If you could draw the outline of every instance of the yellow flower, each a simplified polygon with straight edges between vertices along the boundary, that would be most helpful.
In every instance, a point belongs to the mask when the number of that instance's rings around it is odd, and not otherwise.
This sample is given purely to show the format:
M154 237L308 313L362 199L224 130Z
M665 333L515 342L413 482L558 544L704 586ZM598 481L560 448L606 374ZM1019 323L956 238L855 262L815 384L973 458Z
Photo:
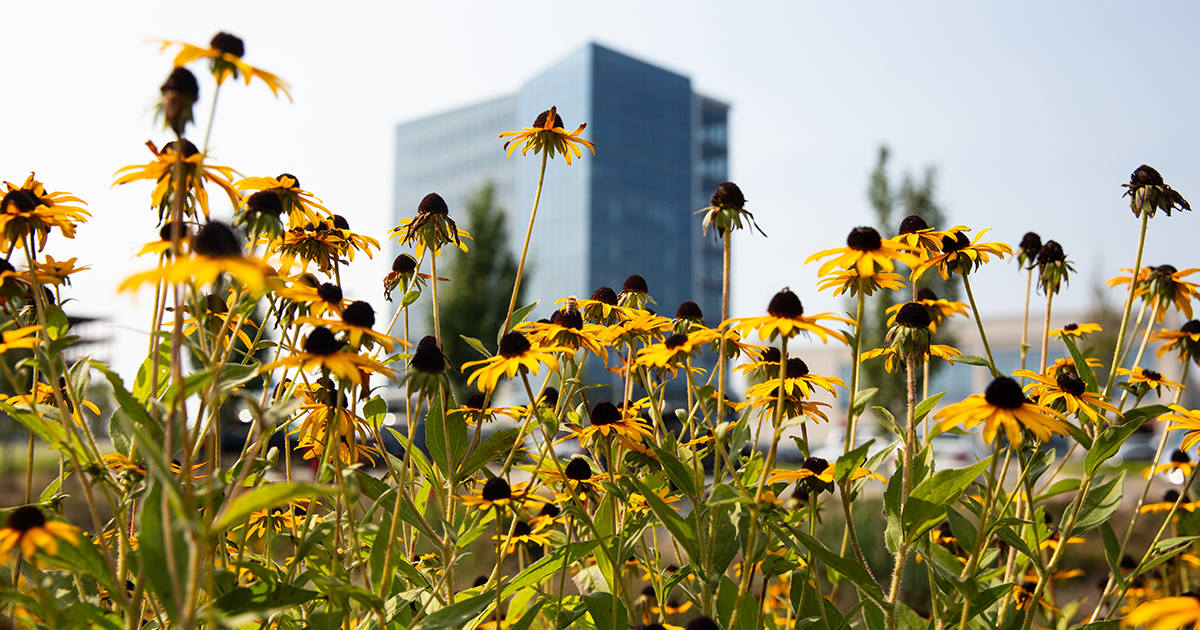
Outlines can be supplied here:
M1055 379L1064 371L1069 373L1078 374L1074 361L1072 357L1059 358L1052 364L1047 366L1045 374L1049 378ZM1098 358L1087 357L1085 360L1086 365L1094 371L1103 365Z
M922 260L926 260L940 253L944 239L947 235L952 235L955 231L967 229L963 226L957 226L947 231L939 231L929 227L922 217L915 215L909 215L900 224L898 236L892 240L913 252Z
M632 493L625 508L631 512L644 514L649 512L650 508L647 503L646 499L641 493ZM681 501L678 496L670 495L670 487L664 487L654 493L663 503L670 505ZM678 512L679 508L671 506L674 510Z
M379 343L389 354L393 351L395 344L409 345L404 340L372 330L375 323L375 313L369 303L360 300L351 303L342 310L342 317L341 321L321 319L314 317L301 317L296 320L296 324L328 327L333 332L346 332L350 346L357 348L363 347L365 337L368 350L373 343Z
M252 177L243 179L234 184L237 190L243 192L248 190L271 191L277 195L282 206L282 212L289 216L289 227L299 227L308 222L320 221L330 213L312 193L301 188L297 178L289 173L284 173L275 178L267 177Z
M20 187L5 181L6 191L0 203L0 233L8 244L4 251L9 252L13 246L23 247L26 239L36 237L39 251L43 250L50 230L56 227L62 236L69 239L74 239L76 223L83 223L91 215L81 207L67 204L85 202L65 192L46 192L43 184L35 179L32 173Z
M1157 321L1161 323L1164 319L1167 311L1172 305L1189 320L1193 318L1193 311L1191 303L1200 293L1200 285L1182 279L1200 271L1200 269L1194 268L1179 270L1170 265L1163 265L1151 269L1144 283L1134 293L1157 308Z
M547 533L541 533L551 522L544 519L535 519L531 522L520 520L515 523L511 537L507 532L492 537L492 539L502 541L506 550L506 556L517 552L519 544L544 546L552 544Z
M269 529L275 534L280 534L286 531L290 532L303 521L307 513L307 507L295 503L284 506L277 506L269 509L252 512L248 519L249 529L246 536L262 538L266 536ZM240 530L243 525L238 525L234 530Z
M78 258L74 257L63 261L56 261L51 255L45 255L43 262L33 261L38 281L40 284L70 285L70 276L75 273L90 269L90 266L75 267L75 263Z
M721 328L728 326L743 336L755 329L762 340L771 341L778 335L790 338L801 332L816 334L825 343L830 336L846 343L845 337L839 332L823 326L818 322L832 320L854 325L854 321L827 313L808 317L804 317L802 303L794 293L786 288L774 296L769 304L767 316L731 319L722 323Z
M879 272L869 275L862 275L857 268L833 270L818 282L818 290L835 289L833 296L841 296L844 292L853 297L861 292L868 296L872 295L881 288L900 291L905 288L904 278L900 274L885 272Z
M1199 504L1191 501L1185 496L1183 501L1180 501L1180 493L1176 490L1172 489L1166 491L1160 502L1144 504L1140 510L1140 513L1155 513L1168 512L1175 507L1176 502L1180 502L1178 508L1190 512L1194 512Z
M329 313L341 315L345 302L342 289L335 284L329 283L319 284L315 277L310 274L301 274L292 279L290 286L276 289L275 294L281 298L289 300L298 305L303 305L304 311L313 316L319 317Z
M42 549L47 555L53 556L57 554L60 539L72 545L78 544L78 528L65 522L47 520L41 510L34 506L22 506L9 513L6 526L0 530L0 554L9 554L17 545L26 559L32 558L38 549Z
M941 299L929 288L922 288L918 290L916 302L925 306L930 316L930 322L929 329L931 333L936 333L937 328L944 319L957 315L970 317L969 307L966 303ZM888 327L893 326L897 313L905 304L901 303L889 307L886 311L890 316L887 322Z
M1069 413L1078 417L1085 417L1092 422L1099 422L1100 416L1096 409L1111 413L1118 417L1122 414L1100 394L1086 391L1086 383L1079 376L1064 371L1054 378L1028 370L1018 370L1012 376L1030 379L1034 381L1025 386L1025 391L1038 397L1039 405L1046 407L1051 407L1058 403Z
M1167 342L1156 352L1156 357L1160 358L1173 348L1176 348L1181 362L1186 362L1187 360L1200 361L1200 321L1192 320L1183 325L1178 331L1166 329L1165 328L1151 335L1151 340Z
M416 217L401 219L400 224L389 232L389 238L402 244L412 244L417 258L421 260L426 249L431 250L435 256L440 255L441 247L452 242L465 253L469 249L462 239L472 239L467 231L459 229L454 221L449 216L449 210L445 200L436 192L426 195L419 204Z
M523 322L515 326L514 330L525 333L531 343L541 346L559 346L575 351L584 349L607 362L607 352L601 340L606 328L598 324L584 323L581 314L578 310L563 309L555 311L551 316L549 323L541 322Z
M633 404L629 410L623 411L609 401L600 401L590 411L590 425L576 431L581 446L585 448L598 435L606 437L612 435L618 438L627 446L636 443L640 443L645 438L653 438L653 433L638 419L637 414L641 407Z
M1176 630L1190 625L1194 629L1200 628L1200 600L1193 594L1176 597L1164 597L1153 599L1141 604L1121 620L1121 627L1145 627L1149 630Z
M1052 329L1049 335L1056 335L1060 337L1078 337L1083 338L1089 334L1102 331L1102 327L1098 324L1092 323L1086 323L1080 324L1074 323L1070 323L1059 329Z
M288 83L273 74L251 66L240 59L244 54L244 44L241 39L220 31L211 41L208 49L185 43L162 40L161 51L178 44L181 48L174 61L174 67L182 67L192 61L199 59L211 59L210 68L218 84L222 84L229 77L236 79L240 76L248 86L253 78L257 78L270 88L276 97L281 90L291 100Z
M516 501L522 500L527 503L544 503L544 499L532 494L527 490L528 482L521 482L511 486L503 477L493 477L482 486L477 494L457 497L463 502L476 507L480 510L485 510L495 507L509 507Z
M372 258L371 248L379 249L379 244L375 239L353 233L349 229L348 222L341 216L335 215L325 219L316 219L282 233L277 239L260 238L260 241L267 241L271 252L281 257L281 268L290 269L298 258L301 262L301 270L307 272L310 263L315 263L321 272L329 274L337 264L346 265L353 261L355 251L362 251Z
M882 356L886 357L885 368L890 374L902 361L901 351L895 346L884 348L879 348L863 353L861 357L862 362L868 360ZM924 358L935 357L940 358L953 365L956 357L961 356L961 352L951 346L939 344L931 344L928 348L928 355Z
M39 341L36 336L31 336L33 333L41 329L41 326L30 326L12 330L7 330L1 333L3 342L0 345L0 353L6 352L10 350L19 349L29 350L36 346Z
M673 330L673 323L671 319L656 315L648 310L636 309L625 310L626 317L618 323L607 327L604 332L598 335L604 344L612 346L620 344L631 346L640 341L648 344L660 339L664 339L667 332Z
M720 337L720 333L712 329L700 328L687 334L675 333L666 338L663 343L652 344L638 351L637 365L669 371L674 376L681 360L691 356L698 346L712 342Z
M555 107L538 115L531 127L527 127L519 132L506 132L499 134L499 138L510 138L504 145L509 158L519 146L523 155L533 148L535 155L544 150L550 158L557 152L563 156L569 166L572 162L572 152L576 158L583 156L580 146L588 148L595 156L595 144L578 136L586 129L587 123L583 123L573 132L568 133L563 126L563 122Z
M1145 387L1147 391L1151 389L1155 390L1157 395L1161 395L1161 388L1165 387L1169 390L1179 391L1185 389L1184 384L1166 379L1161 373L1136 366L1133 370L1118 368L1118 375L1124 375L1129 377L1126 385L1132 386L1135 394L1138 387Z
M336 339L333 333L327 327L317 327L307 336L303 343L303 350L287 358L264 365L260 369L260 373L268 373L276 367L296 367L304 371L308 371L318 368L326 369L334 374L355 384L363 384L363 373L379 373L395 381L395 371L378 362L353 352L342 352L345 343Z
M1179 471L1185 479L1190 476L1195 467L1186 452L1177 449L1172 452L1169 462L1165 464L1155 465L1146 468L1143 472L1145 478L1150 479L1153 475L1161 473L1168 473L1174 471Z
M803 360L797 357L790 357L787 362L782 387L785 394L793 397L806 399L811 397L817 386L836 397L835 385L846 389L844 381L837 377L827 377L811 373ZM780 388L780 382L778 376L779 364L776 360L774 364L774 378L765 382L752 386L746 393L747 398L755 399L776 394Z
M1168 407L1175 413L1159 416L1158 421L1173 421L1166 431L1181 430L1188 431L1181 445L1181 450L1188 450L1200 442L1200 411L1192 410L1190 411L1179 405L1173 404Z
M619 305L617 293L610 287L602 286L595 290L590 299L578 299L577 302L583 316L586 321L603 325L610 325L632 316L633 310Z
M179 155L176 141L168 142L160 152L153 142L145 143L156 159L148 164L124 166L114 174L121 174L112 186L116 186L140 180L156 180L156 185L152 193L152 206L158 209L160 223L169 214L177 184L174 179ZM215 184L225 192L234 208L240 206L240 196L230 181L238 173L230 167L204 163L206 155L200 153L193 143L183 139L183 152L184 187L188 196L194 199L207 219L209 215L208 195L204 185L206 181Z
M546 347L532 345L523 333L512 331L504 335L500 340L497 354L487 359L462 364L463 371L470 367L481 366L468 377L468 385L473 384L478 380L478 387L485 392L494 391L502 374L510 380L524 370L536 375L540 369L538 364L543 364L553 371L558 369L558 362L553 353L567 351L566 348L552 346Z
M994 442L998 430L1003 429L1011 445L1022 444L1022 429L1030 430L1040 441L1046 442L1052 434L1067 435L1067 429L1060 413L1026 401L1020 385L1011 378L1001 377L994 380L983 394L975 394L958 403L947 406L935 415L942 420L939 427L942 431L961 424L968 430L979 424L984 424L983 437L989 443Z
M978 234L973 241L969 240L965 233L971 230L955 228L943 239L942 248L943 253L933 257L913 269L910 279L914 282L931 268L936 268L943 279L949 279L950 274L955 273L966 275L972 272L984 263L989 262L992 255L1002 258L1013 253L1009 245L998 242L984 243L979 241L990 230L986 229Z
M205 225L193 240L193 254L180 256L152 270L133 275L124 281L119 287L119 291L135 290L145 283L165 282L169 284L188 283L198 287L214 282L221 274L228 273L253 293L264 287L268 274L274 275L274 269L259 259L244 256L238 239L231 229L223 223L214 221Z
M823 277L835 268L856 269L861 278L871 277L877 273L876 268L884 272L892 272L895 267L894 260L912 266L918 263L919 259L908 252L908 247L889 239L883 239L875 229L870 227L857 227L847 237L847 247L826 250L816 253L806 259L805 264L831 256L836 256L822 264L818 271L818 275Z

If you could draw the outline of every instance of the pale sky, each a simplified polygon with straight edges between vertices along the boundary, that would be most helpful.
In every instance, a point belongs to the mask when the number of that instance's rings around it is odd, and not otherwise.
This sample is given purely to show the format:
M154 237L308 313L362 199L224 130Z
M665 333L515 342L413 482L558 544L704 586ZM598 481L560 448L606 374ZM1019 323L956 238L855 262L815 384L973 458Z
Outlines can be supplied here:
M734 243L734 315L760 315L772 293L789 284L811 312L845 309L844 301L815 292L815 265L802 266L807 253L843 245L847 231L872 219L864 191L881 142L893 148L894 177L932 165L940 169L938 198L952 219L1014 245L1028 229L1061 242L1080 273L1058 304L1067 309L1087 306L1091 282L1132 265L1138 226L1119 187L1139 164L1151 164L1188 199L1200 204L1200 161L1197 154L1200 41L1194 36L1199 10L1191 3L1032 2L984 3L646 2L555 3L541 2L335 3L164 3L26 2L6 5L0 64L7 81L0 125L0 179L20 184L32 169L51 190L67 190L88 201L93 218L71 243L54 236L46 253L92 265L68 292L83 303L69 312L111 317L118 340L144 348L150 298L114 294L126 276L153 263L130 259L141 244L156 237L148 182L109 189L116 169L151 159L143 143L170 139L153 121L152 109L173 59L150 40L173 39L204 45L220 29L246 40L246 61L290 81L294 102L274 99L264 85L227 85L220 93L210 155L248 176L291 172L357 231L380 239L384 253L354 263L347 295L384 309L380 281L390 265L386 240L392 202L393 129L397 123L517 90L525 80L591 40L691 77L694 90L731 103L731 172L769 238L739 234ZM1200 267L1194 212L1152 220L1145 263ZM1012 262L986 266L975 278L984 316L1014 315L1022 308L1024 281ZM211 76L196 67L201 82L198 145L214 92ZM228 201L214 195L214 215L230 215ZM117 362L129 378L137 363Z

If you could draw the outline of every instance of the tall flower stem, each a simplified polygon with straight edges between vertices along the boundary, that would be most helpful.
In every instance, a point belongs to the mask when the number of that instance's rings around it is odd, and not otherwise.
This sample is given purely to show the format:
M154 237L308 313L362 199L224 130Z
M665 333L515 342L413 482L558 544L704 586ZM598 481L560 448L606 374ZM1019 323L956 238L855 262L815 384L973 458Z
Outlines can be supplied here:
M717 363L718 393L715 407L717 411L715 420L718 424L723 421L726 410L725 405L726 380L726 331L722 330L720 339ZM731 260L731 232L727 231L723 237L723 248L722 267L723 271L722 290L721 323L728 321L729 315ZM720 479L721 477L716 469L720 462L714 461L714 479ZM691 439L695 439L693 434Z
M911 356L905 356L907 396L906 433L901 486L902 506L906 501L912 489L913 454L916 444L915 412L916 404L916 360ZM910 546L902 541L898 547L890 586L886 601L891 604L886 614L886 629L893 630L896 626L896 605L898 601L904 567Z
M502 331L508 331L515 305L518 296L532 231L540 201L546 167L550 151L543 151L541 164L535 198L526 233L512 293Z
M974 316L986 354L993 377L997 378L1003 375L998 370L986 334L968 277L966 274L962 274L963 283L971 305Z
M438 276L436 269L437 252L435 252L431 258L431 278L430 278L432 298L432 308L435 338L437 342L438 347L442 348L442 340L440 324L439 307L438 294L437 290Z
M1126 328L1128 324L1133 305L1139 272L1141 266L1148 227L1149 213L1143 210L1141 214L1141 223L1139 239L1129 290L1125 304L1116 342L1114 354L1109 370L1109 377L1104 392L1104 397L1109 397L1115 384L1116 374L1121 358L1121 351L1123 347L1126 334Z
M1146 327L1137 355L1136 355L1131 369L1140 366L1140 363L1144 356L1150 336L1161 309L1161 304L1156 304L1152 315ZM1129 390L1124 390L1117 408L1123 410L1126 401L1129 394ZM1120 366L1114 366L1114 374L1116 368ZM1185 370L1187 365L1185 361Z
M1033 271L1031 267L1027 273L1027 284L1025 296L1024 311L1022 325L1021 346L1020 344L1021 368L1022 370L1026 369L1026 362L1028 350L1028 333L1029 311L1030 305ZM1045 363L1045 359L1043 357L1043 367ZM1025 379L1021 379L1023 384Z
M1042 373L1045 371L1048 359L1048 343L1050 335L1052 304L1054 292L1047 290L1046 301L1046 306L1043 329L1041 348L1041 360L1037 372Z
M857 418L855 414L855 404L859 390L861 371L861 358L862 343L865 332L863 323L865 295L861 290L858 294L855 323L857 330L853 353L850 389L848 399L847 429L844 450L847 453L853 450L856 440ZM781 384L784 377L781 375Z

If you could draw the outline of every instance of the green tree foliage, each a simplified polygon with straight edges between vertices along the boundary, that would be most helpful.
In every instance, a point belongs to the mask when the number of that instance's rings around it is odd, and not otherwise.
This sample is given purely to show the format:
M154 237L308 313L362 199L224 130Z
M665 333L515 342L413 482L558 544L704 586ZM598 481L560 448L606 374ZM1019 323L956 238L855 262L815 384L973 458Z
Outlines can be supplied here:
M469 201L466 209L467 221L465 228L472 236L469 252L464 253L455 248L445 248L450 264L445 276L452 280L439 286L443 353L459 368L463 363L483 358L463 340L462 336L478 339L489 347L494 345L497 333L503 323L517 268L517 262L509 248L505 212L495 204L495 186L490 181ZM455 372L451 378L460 392L465 390L467 373ZM531 274L527 266L522 289L528 284ZM518 294L518 304L522 303Z
M884 144L879 150L876 166L870 177L867 192L869 200L876 216L876 228L886 237L893 237L898 234L899 226L905 217L915 214L923 218L929 226L939 230L951 227L944 212L935 199L937 169L928 165L919 181L909 173L905 173L898 189L892 184L888 171L890 149ZM898 415L903 412L905 401L904 381L887 375L883 360L871 360L862 365L862 388L879 388L872 404L886 407ZM912 299L912 293L883 290L868 298L864 314L866 333L863 348L884 347L888 318L886 311L889 307ZM942 280L938 273L927 273L921 278L919 288L929 287L939 298L957 300L960 286L952 277L950 281ZM939 329L935 343L954 345L945 329ZM940 361L930 363L930 377L945 364ZM898 272L907 275L903 265L899 265Z

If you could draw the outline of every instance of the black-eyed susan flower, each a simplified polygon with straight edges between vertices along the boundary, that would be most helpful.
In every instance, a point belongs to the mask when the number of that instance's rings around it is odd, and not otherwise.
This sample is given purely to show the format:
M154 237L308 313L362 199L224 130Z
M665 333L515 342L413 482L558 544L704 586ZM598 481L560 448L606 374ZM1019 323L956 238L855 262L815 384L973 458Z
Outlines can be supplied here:
M288 504L254 512L249 516L247 524L249 528L247 532L248 537L262 538L267 536L269 532L275 534L292 531L295 527L299 526L306 513L306 507L298 505ZM242 526L238 525L234 530L240 530Z
M1163 329L1151 335L1151 340L1167 342L1157 350L1156 357L1160 358L1173 349L1177 352L1181 363L1189 361L1200 361L1200 320L1191 320L1183 325L1178 331Z
M209 59L211 71L219 86L229 77L236 79L242 78L247 86L253 78L262 81L276 97L281 90L291 101L288 84L274 74L254 67L244 62L241 58L245 53L245 47L242 39L221 31L212 38L208 49L181 42L162 40L161 50L180 45L181 49L174 59L174 64L177 68L199 59Z
M354 260L355 251L360 251L372 258L371 248L378 249L380 244L374 239L351 232L345 219L335 214L333 217L314 220L286 231L277 238L270 240L269 249L271 253L279 255L282 269L290 269L299 259L303 271L307 271L310 264L316 264L319 270L327 274L333 271L337 264L345 265Z
M527 490L528 482L520 482L511 486L508 481L501 477L492 477L480 488L478 493L459 497L463 502L480 510L486 510L495 507L510 507L516 501L543 503L542 499L532 494Z
M338 447L335 452L343 463L347 465L353 465L361 462L365 459L372 466L376 465L378 460L381 456L379 449L371 445L360 443L356 440L354 435L343 434L334 436ZM320 460L323 456L327 442L327 435L325 431L318 431L313 439L305 438L300 438L296 449L304 452L303 459L308 460Z
M1062 372L1053 378L1028 370L1018 370L1013 376L1030 379L1032 382L1025 386L1025 391L1038 398L1039 405L1064 411L1081 419L1086 418L1092 422L1098 422L1100 417L1098 410L1120 416L1120 412L1099 393L1088 392L1086 384L1081 377L1069 372Z
M1146 468L1143 472L1145 478L1150 479L1153 475L1163 473L1170 473L1176 471L1180 471L1185 479L1190 476L1195 467L1195 465L1185 451L1176 449L1171 454L1167 463L1155 465Z
M806 416L818 421L829 421L822 408L831 408L829 404L817 401L811 401L800 395L802 392L799 387L795 387L790 394L778 385L778 379L751 388L756 395L748 398L745 402L735 405L735 409L740 410L746 407L774 409L780 396L783 396L783 415L785 419Z
M775 347L766 347L754 351L752 356L753 361L736 366L733 371L743 372L749 378L759 381L777 377L781 358L780 348Z
M723 237L730 231L743 228L746 221L763 235L767 236L755 222L753 215L745 209L746 200L742 191L738 185L732 182L723 182L717 187L710 200L710 206L699 210L696 214L704 214L702 221L702 232L706 236L710 227L714 229L714 242Z
M692 608L692 601L685 601L681 603L674 599L670 599L660 607L658 606L652 606L649 611L653 614L658 614L661 612L670 615L681 614L686 612Z
M47 520L42 511L36 506L22 506L10 512L5 527L0 530L0 554L7 555L18 546L25 558L32 558L39 548L52 557L57 554L60 539L72 545L78 544L78 528L65 522Z
M566 132L562 119L558 114L555 106L537 116L532 127L527 127L518 132L502 132L498 138L510 138L503 144L509 158L518 147L524 156L531 148L536 155L545 150L547 157L552 157L557 153L563 156L569 166L572 162L572 152L576 158L582 157L582 147L587 148L595 156L595 144L578 136L585 130L587 123L583 123L573 132Z
M651 510L645 497L640 493L635 493L630 494L626 505L626 509L636 513L646 514ZM670 504L680 502L680 497L673 495L669 487L664 487L654 492L656 497L676 511L680 509Z
M393 260L392 269L383 280L385 300L392 302L391 294L398 286L407 289L421 276L417 273L418 261L412 256L406 253L399 255Z
M282 234L285 229L282 216L284 211L283 201L279 194L276 190L269 189L255 192L246 197L240 212L235 216L234 225L245 229L248 233L265 235L270 238L275 238Z
M282 214L287 214L289 227L295 227L326 218L330 213L312 193L301 188L297 177L289 173L283 173L276 177L251 177L240 180L234 184L235 188L243 194L247 191L272 191L278 198L282 206Z
M1087 335L1098 332L1103 330L1099 324L1093 323L1069 323L1058 329L1053 329L1049 332L1051 336L1057 336L1061 338L1072 337L1086 338Z
M898 234L894 241L916 255L922 261L940 253L943 240L945 233L936 230L928 225L926 221L918 215L910 215L904 218L899 227Z
M438 345L435 337L428 335L420 340L409 362L401 383L406 386L409 395L415 394L428 396L449 387L449 381L445 371L453 367Z
M722 327L728 326L744 336L751 330L756 330L761 339L772 342L776 336L791 338L800 332L816 334L823 342L827 342L829 336L844 342L846 338L841 333L819 324L823 321L836 321L854 325L854 321L827 313L805 317L802 303L790 289L784 288L771 299L767 309L769 315L757 317L732 319L722 323Z
M624 412L611 402L602 401L595 404L589 414L590 424L576 432L581 446L585 448L598 436L616 436L626 445L636 442L640 442L645 438L651 438L653 434L637 415L636 408L632 408L628 411Z
M143 180L154 180L156 184L151 196L152 206L158 210L159 221L163 222L169 214L178 185L175 179L177 165L181 159L186 196L194 200L207 221L209 214L209 199L205 186L206 182L214 184L225 192L234 208L241 206L240 196L231 182L237 173L233 168L204 162L207 155L202 154L192 142L182 139L182 157L178 141L168 142L160 151L153 142L148 141L146 145L154 156L154 162L126 166L113 173L119 176L112 186Z
M865 361L880 357L885 357L885 369L891 374L903 361L900 351L894 346L890 346L869 351L862 354L861 360ZM942 344L930 344L927 349L926 359L933 357L939 358L953 365L957 357L961 356L961 352L955 348Z
M0 333L0 354L15 349L30 350L38 344L39 339L33 334L42 328L40 325L36 325L10 330L6 330Z
M689 333L675 333L667 337L663 342L650 345L638 351L637 365L663 370L674 376L681 361L689 357L701 346L709 343L719 338L721 334L716 330L705 328L701 328ZM703 371L699 367L691 369Z
M1193 316L1192 302L1200 293L1200 285L1182 279L1200 271L1196 268L1179 270L1170 264L1151 268L1144 281L1134 292L1155 308L1158 316L1157 321L1161 323L1164 319L1167 311L1173 306L1189 321Z
M602 325L610 325L630 315L631 311L618 305L618 295L611 287L601 286L594 291L590 299L578 299L578 305L584 318L587 322L596 323Z
M91 269L91 265L76 266L77 256L59 262L49 255L45 255L43 261L34 261L34 267L38 282L42 284L64 285L70 285L70 276L79 272Z
M846 388L844 381L837 377L827 377L811 373L807 365L800 357L790 357L785 368L785 375L782 385L783 391L787 396L806 399L811 397L818 387L836 397L836 387ZM754 399L773 396L780 387L780 382L778 378L779 364L777 360L774 364L775 370L772 380L752 386L746 393L747 398Z
M495 390L501 376L511 379L523 372L530 372L536 375L543 364L552 371L558 369L558 362L553 353L566 351L565 348L553 346L534 346L523 333L512 331L504 335L500 340L497 354L487 359L463 364L462 370L477 366L468 379L468 384L473 384L477 381L480 389L486 392Z
M1173 404L1168 407L1174 413L1161 415L1157 421L1170 421L1171 425L1166 429L1167 431L1184 430L1188 432L1185 436L1180 448L1185 451L1190 449L1200 441L1200 411L1187 409L1177 404Z
M458 228L455 222L450 218L448 206L442 196L434 191L425 196L419 204L415 218L403 218L398 226L390 231L389 238L396 240L401 244L412 244L418 259L422 258L426 249L431 250L435 256L439 255L442 247L451 242L465 252L469 250L462 239L471 239L469 233Z
M346 302L342 289L338 285L331 283L320 283L310 274L300 274L292 279L289 286L277 289L275 293L278 297L288 300L301 308L303 312L313 316L320 317L329 314L341 315Z
M938 428L943 431L951 427L962 425L967 430L984 423L983 436L988 443L994 442L998 431L1003 429L1011 445L1022 444L1022 430L1028 430L1044 443L1053 434L1068 435L1061 413L1031 402L1026 399L1019 384L1011 378L999 377L990 384L984 394L975 394L960 402L946 407L937 412L936 418L942 419Z
M515 330L526 334L530 342L542 346L554 346L566 348L572 351L583 349L607 361L607 352L602 341L606 327L596 324L584 323L581 313L576 309L565 308L554 312L548 322L523 322L514 327Z
M396 344L407 344L403 340L372 330L376 320L374 310L369 303L360 300L351 303L341 310L341 320L329 320L310 317L297 318L296 323L317 326L324 326L335 332L345 332L350 346L356 348L365 347L369 349L376 343L382 346L388 353L392 352Z
M1012 255L1012 250L1009 245L998 242L981 242L982 237L990 230L986 229L978 234L972 242L966 235L968 228L949 231L948 235L943 238L942 253L923 262L913 269L910 279L914 282L930 269L936 268L942 278L948 280L951 274L968 275L984 263L989 262L992 255L1002 259L1006 255Z
M506 550L506 556L517 552L519 545L535 545L541 547L552 544L547 532L543 531L550 525L550 521L536 519L531 521L518 520L513 527L512 534L504 533L491 537L501 542Z
M570 501L574 492L597 493L601 490L600 482L610 477L606 474L600 474L595 471L587 458L580 456L572 458L563 468L561 473L556 466L541 468L535 471L536 475L547 483L554 482L560 483L567 487L568 491L556 494L556 499L564 501Z
M1184 384L1167 379L1159 372L1140 367L1136 367L1131 370L1123 368L1118 368L1118 375L1129 376L1128 382L1120 384L1140 398L1151 390L1155 391L1157 395L1161 396L1161 389L1165 387L1169 391L1180 391L1185 388Z
M851 231L847 238L846 247L830 249L815 253L806 259L805 264L832 256L834 256L819 267L818 276L825 276L835 268L856 269L860 277L870 277L879 272L893 272L897 261L913 267L919 262L918 258L908 252L908 247L889 239L883 239L875 229L870 227L857 227Z
M1016 251L1016 258L1021 269L1027 268L1031 269L1036 263L1037 257L1042 247L1042 239L1036 232L1027 232L1023 237Z
M860 293L870 296L880 289L887 289L901 292L906 286L902 275L888 272L878 272L868 275L864 275L856 268L833 270L818 282L818 291L834 289L834 297L846 294L852 297L856 296Z
M312 330L302 343L302 350L289 357L267 364L260 368L260 373L266 373L277 367L296 367L304 371L309 371L319 368L327 370L341 378L358 385L363 384L363 373L377 373L395 380L395 371L376 361L353 352L344 351L347 342L338 340L332 331L325 327L319 327Z
M618 304L627 308L637 310L646 309L648 303L653 304L657 304L648 293L648 285L643 276L639 274L631 274L624 282L621 290L618 296Z
M1147 630L1176 630L1190 626L1194 629L1200 628L1200 597L1191 592L1178 597L1160 597L1140 604L1121 620L1121 627L1143 627Z
M274 275L274 270L259 259L244 256L240 241L227 225L214 221L205 225L195 237L192 247L193 254L175 258L169 263L152 270L131 276L120 285L119 291L134 290L146 283L166 282L170 284L188 283L198 287L212 283L222 274L228 274L252 292L262 290L268 274Z
M1065 252L1057 241L1051 240L1045 243L1039 252L1035 262L1038 269L1038 285L1042 292L1048 294L1057 294L1062 286L1069 284L1069 274L1075 272L1073 265L1067 259Z
M470 395L460 407L450 410L449 414L461 416L466 424L473 425L483 422L495 420L499 416L504 416L515 420L521 416L522 408L518 407L484 407L487 396L480 393L475 393Z
M1047 377L1056 379L1060 374L1065 372L1078 375L1078 370L1072 357L1066 357L1055 360L1055 362L1047 366L1045 373ZM1104 366L1100 360L1092 357L1086 357L1085 362L1086 366L1094 371Z
M1152 219L1160 209L1169 217L1173 209L1190 210L1190 205L1182 195L1164 183L1164 179L1158 171L1151 167L1143 164L1132 173L1128 184L1121 184L1127 189L1123 196L1130 197L1131 210L1136 217L1141 217L1144 212Z
M636 343L650 344L663 339L670 334L673 329L673 323L671 319L657 315L651 311L638 309L626 309L625 317L615 324L608 326L603 332L599 333L599 337L603 344L611 346L621 345L632 346Z
M1034 602L1033 596L1036 591L1038 583L1034 581L1027 580L1013 585L1012 589L1013 593L1013 597L1017 610L1023 610L1030 608L1031 604L1035 603L1041 606L1045 611L1060 615L1061 613L1048 598L1043 597Z
M12 247L23 247L26 239L36 239L38 251L43 250L50 230L57 229L64 238L73 239L77 224L86 222L89 213L77 204L86 205L82 200L65 192L47 192L42 182L36 181L32 172L20 187L5 181L6 191L0 203L0 232L5 242L4 251L11 251Z
M170 256L174 244L172 239L176 223L173 221L167 221L159 230L160 240L147 242L135 256L139 257L151 254L158 256ZM191 230L187 223L179 222L181 246L189 242L191 234Z
M194 75L185 68L175 67L160 88L162 99L156 108L157 115L161 115L167 128L172 129L177 135L182 136L187 123L194 121L193 106L199 95L198 83Z
M675 332L686 333L696 328L704 328L703 313L699 305L695 301L688 300L681 303L676 311L675 318Z
M1140 513L1157 513L1168 512L1175 508L1176 503L1179 502L1179 509L1190 512L1194 512L1199 504L1190 500L1190 497L1185 495L1181 501L1179 491L1171 489L1165 492L1161 500L1157 502L1144 504L1140 509Z
M930 317L929 331L936 334L937 327L947 318L958 315L970 318L969 306L962 302L940 299L932 289L926 287L918 290L916 302L926 307ZM890 316L886 324L891 327L895 322L897 313L905 304L897 304L885 309Z

